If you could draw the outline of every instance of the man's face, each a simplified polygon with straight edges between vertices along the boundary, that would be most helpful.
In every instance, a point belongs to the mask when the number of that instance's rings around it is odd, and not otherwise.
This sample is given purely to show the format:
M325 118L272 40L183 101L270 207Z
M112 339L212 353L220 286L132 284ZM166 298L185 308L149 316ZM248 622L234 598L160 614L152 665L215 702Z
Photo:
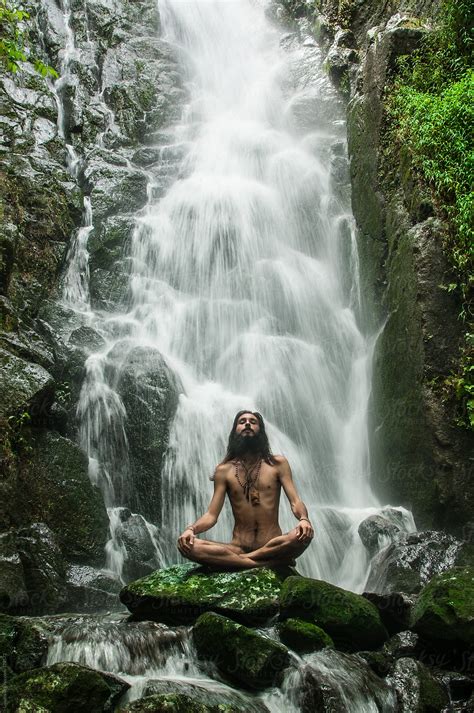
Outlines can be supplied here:
M244 413L238 420L235 431L236 435L239 435L246 438L252 438L260 432L260 428L258 420L256 416L251 413Z

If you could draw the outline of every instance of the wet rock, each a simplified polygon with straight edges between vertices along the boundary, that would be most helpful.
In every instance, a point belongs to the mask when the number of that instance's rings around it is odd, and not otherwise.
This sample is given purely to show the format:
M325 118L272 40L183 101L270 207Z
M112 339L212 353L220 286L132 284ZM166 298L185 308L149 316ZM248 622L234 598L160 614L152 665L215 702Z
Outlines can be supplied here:
M404 631L396 634L389 639L384 645L382 649L383 652L395 658L400 658L409 656L413 656L419 647L419 636L415 633L411 631Z
M366 587L368 591L383 593L404 592L408 594L416 593L436 574L444 571L455 564L463 549L463 543L449 534L435 531L427 531L408 535L400 534L395 542L381 552L373 559Z
M97 268L93 270L90 276L90 288L91 304L94 309L112 312L120 310L124 303L125 298L127 294L129 283L129 273L128 266L126 261L117 261L108 269Z
M394 634L398 632L406 630L410 625L411 621L411 614L415 601L415 596L397 592L389 594L379 594L371 592L364 592L363 596L375 605L379 612L382 621L390 634Z
M46 411L48 406L52 403L54 396L54 379L42 366L27 361L0 349L0 391L1 395L0 406L0 416L6 416L16 414L21 410L36 415Z
M108 537L109 521L100 491L89 480L87 458L76 444L54 432L44 431L32 431L28 438L27 444L29 457L22 463L18 478L18 489L15 502L10 503L24 525L40 521L45 523L54 534L65 558L75 562L102 562L104 555L104 547Z
M474 569L455 567L432 578L421 592L413 611L413 617L412 628L424 638L436 643L447 645L473 646L474 642Z
M393 666L394 660L391 655L377 651L357 651L357 656L363 659L377 676L384 677L390 672Z
M361 522L358 529L358 533L363 543L371 556L390 543L401 530L401 527L381 515L372 515Z
M124 358L123 347L120 343L110 355L111 360L117 359L119 370L117 377L117 391L125 408L127 416L125 426L129 447L130 494L126 503L131 510L140 513L150 522L159 523L161 515L161 485L159 475L168 443L169 425L178 405L178 395L181 388L175 376L158 350L150 347L133 347Z
M122 573L126 581L131 581L149 574L157 568L159 563L158 558L157 546L154 541L147 526L145 518L138 514L133 514L128 511L128 516L123 518L121 524L116 528L115 536L126 552Z
M401 658L396 662L390 677L387 679L396 690L398 701L398 710L402 713L439 713L448 703L448 695L444 689L421 662L408 658Z
M278 598L285 574L264 568L231 572L211 572L197 565L187 564L173 566L153 573L126 586L120 593L120 599L136 617L172 623L188 623L193 621L203 612L214 611L251 624L263 624L278 612Z
M127 252L135 223L134 220L127 216L111 216L100 224L99 228L90 235L88 242L88 249L90 254L89 263L91 271L97 268L108 269Z
M25 617L17 618L0 613L0 656L9 666L13 672L20 673L39 666L45 660L48 649L48 640L43 628L34 620L30 620Z
M231 713L239 711L250 711L250 713L264 713L268 710L263 702L244 693L223 685L215 683L210 687L206 687L205 683L190 682L182 680L165 679L167 680L152 680L148 682L144 691L144 698L136 702L137 708L130 707L136 704L134 703L123 711L152 710L152 698L158 706L165 704L170 707L165 710L183 710L179 706L184 705L184 710L192 712L196 708L203 713L207 713L207 711L219 713L221 711ZM143 708L137 706L141 704Z
M147 184L148 180L145 174L140 171L134 171L128 168L104 163L102 160L90 161L85 172L85 178L91 186L91 199L94 223L97 225L109 216L120 212L125 213L135 212L142 208L147 202Z
M319 650L325 647L335 647L332 639L319 627L303 620L290 618L280 624L278 628L280 638L285 645L300 653L307 653Z
M24 574L28 595L28 612L31 614L35 612L55 612L65 600L65 563L55 537L50 528L45 523L34 523L30 526L19 530L16 539Z
M3 611L16 611L24 605L28 598L27 594L23 567L17 546L15 535L13 531L0 533L0 609Z
M221 672L247 687L258 689L267 687L275 683L280 673L289 665L290 659L288 652L285 646L259 634L244 626L213 612L207 612L199 617L193 628L193 638L199 657L213 662Z
M121 582L111 573L85 565L73 565L68 567L66 579L67 593L67 598L61 607L61 611L69 611L89 613L108 611L115 611L121 608L118 594L122 586Z
M323 581L302 577L288 577L283 584L280 596L281 613L283 617L297 617L313 623L320 627L331 636L337 648L352 651L377 648L389 637L382 623L377 608L363 597Z
M47 667L34 669L18 675L11 679L6 686L0 687L0 699L6 702L5 713L16 713L21 703L22 710L35 711L66 711L73 705L75 713L100 713L113 710L114 705L125 691L129 688L129 684L118 677L70 662L63 662Z
M330 649L325 649L305 657L305 663L299 667L298 676L292 679L293 697L302 713L311 713L315 711L323 713L338 713L360 709L363 710L370 700L376 710L396 711L396 698L385 681L373 672L367 663L358 655L351 655Z

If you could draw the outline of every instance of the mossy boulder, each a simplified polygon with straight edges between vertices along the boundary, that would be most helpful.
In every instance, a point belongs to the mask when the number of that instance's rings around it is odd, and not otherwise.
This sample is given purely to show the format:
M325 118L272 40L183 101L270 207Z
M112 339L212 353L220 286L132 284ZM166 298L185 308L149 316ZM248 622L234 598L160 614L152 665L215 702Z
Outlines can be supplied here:
M179 713L268 713L268 709L262 701L251 694L245 693L216 682L210 688L206 681L201 684L195 680L191 681L179 679L157 679L148 682L141 699L135 701L120 709L120 713L135 713L153 711L167 711Z
M181 693L166 693L147 696L138 700L119 710L119 713L209 713L240 713L247 709L228 703L217 703L213 704L195 700L192 696ZM263 707L262 711L269 710Z
M319 650L326 647L334 647L334 643L329 635L319 627L309 622L294 618L290 618L280 624L278 628L282 642L294 650L300 653L307 653Z
M280 597L281 614L285 618L296 617L317 625L330 635L337 647L347 651L368 650L377 648L387 640L388 635L376 607L363 597L323 581L301 577L288 577L282 585Z
M42 713L98 713L113 710L115 702L129 688L129 684L118 677L70 662L62 662L49 667L33 669L14 677L5 685L0 688L0 700L5 702L4 713L16 713L20 711Z
M0 614L0 657L16 674L39 666L48 649L47 638L38 623L25 617L17 618L4 614Z
M76 444L55 432L32 429L28 435L25 431L25 456L19 472L15 499L11 506L21 524L25 526L40 521L46 524L54 534L64 557L70 561L103 564L105 542L108 538L109 521L100 491L92 485L87 473L88 467L87 458Z
M412 628L422 636L432 641L464 645L474 645L474 568L461 568L455 567L441 574L437 575L424 587L414 608L413 615Z
M243 686L254 689L261 689L275 684L281 673L290 663L290 658L288 650L285 646L223 616L211 612L207 612L199 617L192 630L193 640L200 658L212 661L222 673Z
M172 566L162 570L158 570L147 576L133 582L121 590L120 599L136 617L169 623L188 623L193 621L201 614L208 611L217 612L250 624L264 623L278 612L278 599L283 580L292 571L280 572L264 568L230 572L212 572L198 565L186 564Z
M397 710L401 713L436 713L446 709L449 703L448 695L442 686L431 674L428 668L422 663L411 658L399 658L395 664L390 676L387 680L397 692L398 706Z

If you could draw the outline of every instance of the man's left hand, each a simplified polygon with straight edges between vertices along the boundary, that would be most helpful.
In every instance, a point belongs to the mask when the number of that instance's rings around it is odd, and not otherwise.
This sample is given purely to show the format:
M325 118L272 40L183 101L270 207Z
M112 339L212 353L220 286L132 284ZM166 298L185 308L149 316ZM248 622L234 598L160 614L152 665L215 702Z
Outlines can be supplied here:
M298 533L297 540L308 544L313 538L314 536L314 531L311 524L308 520L301 520L297 527Z

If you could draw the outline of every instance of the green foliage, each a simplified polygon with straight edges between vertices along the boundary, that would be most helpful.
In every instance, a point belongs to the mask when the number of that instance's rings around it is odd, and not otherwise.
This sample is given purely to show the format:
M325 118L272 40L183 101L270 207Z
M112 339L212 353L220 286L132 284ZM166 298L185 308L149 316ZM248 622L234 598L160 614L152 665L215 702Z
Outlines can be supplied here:
M25 23L29 20L29 13L18 7L12 4L11 0L0 0L0 61L6 70L13 73L17 72L23 62L30 60L39 74L44 77L50 76L54 78L58 78L58 74L54 69L37 58L29 56L28 49L28 34Z
M453 279L445 289L458 292L462 305L460 316L466 323L472 318L472 291L474 284L474 145L473 138L474 116L474 72L472 68L474 55L474 5L468 0L444 0L441 9L439 26L429 34L416 52L400 59L398 72L388 102L388 109L398 143L408 149L414 166L431 188L436 205L450 226L450 233L445 246L453 268ZM462 351L458 369L446 381L446 385L460 400L462 414L459 420L463 425L474 427L474 366L472 336L467 324L465 346Z

